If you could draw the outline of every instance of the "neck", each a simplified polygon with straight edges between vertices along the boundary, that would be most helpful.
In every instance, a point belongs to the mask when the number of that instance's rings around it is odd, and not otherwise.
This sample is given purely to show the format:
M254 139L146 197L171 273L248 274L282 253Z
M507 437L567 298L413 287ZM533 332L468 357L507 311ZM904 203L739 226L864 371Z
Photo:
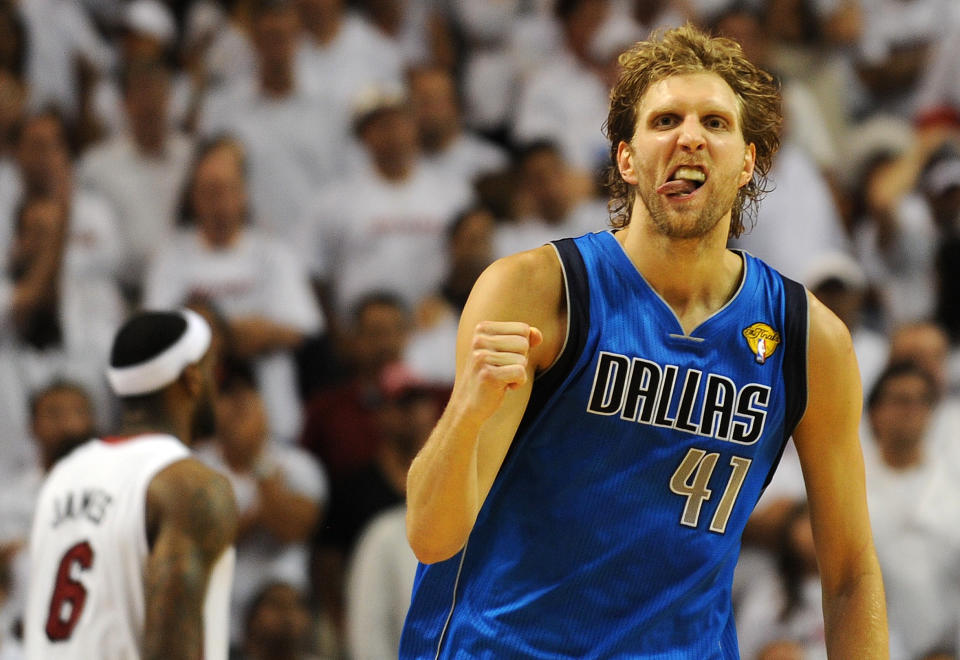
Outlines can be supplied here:
M187 418L182 415L178 417L157 405L146 405L126 408L122 413L119 428L119 434L127 436L149 433L167 433L178 438L185 444L189 446L192 440L191 435L191 426Z
M205 246L212 250L223 250L233 247L239 240L243 232L239 230L230 233L221 235L215 234L207 234L201 230L199 234Z
M726 249L728 223L721 221L705 236L688 239L673 239L665 236L634 213L630 226L616 235L632 262L650 285L670 306L680 321L685 332L689 332L722 307L732 298L739 286L743 273L743 262L739 255Z

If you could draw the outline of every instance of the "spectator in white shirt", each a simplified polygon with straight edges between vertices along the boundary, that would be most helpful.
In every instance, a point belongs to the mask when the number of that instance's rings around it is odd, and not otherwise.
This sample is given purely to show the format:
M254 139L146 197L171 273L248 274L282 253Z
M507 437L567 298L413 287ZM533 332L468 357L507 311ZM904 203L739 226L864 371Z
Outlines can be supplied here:
M452 386L456 372L455 360L457 331L461 313L474 284L484 269L493 262L493 240L496 222L490 210L478 205L460 214L448 231L447 247L449 256L449 268L440 288L421 302L415 314L415 326L403 355L403 361L417 376L426 381L440 385Z
M299 38L299 19L292 0L256 0L251 11L250 35L256 58L255 76L211 95L203 108L200 123L201 133L208 137L229 133L244 145L248 160L250 198L254 224L292 245L295 240L297 223L304 213L304 206L317 189L337 178L345 164L347 124L343 112L321 92L307 89L295 65Z
M126 130L128 117L125 111L125 71L134 61L145 60L174 61L173 51L178 37L177 28L173 14L169 7L158 0L133 0L122 9L123 20L119 32L117 59L109 76L100 76L91 92L92 112L101 135L111 136ZM187 120L193 93L190 78L186 72L170 70L163 122L171 128L183 127Z
M411 69L408 75L412 109L417 122L425 162L440 169L448 174L460 176L471 183L484 173L502 169L508 165L508 157L504 149L466 129L462 122L455 80L449 71L434 65Z
M471 203L472 191L462 178L445 174L423 164L420 156L416 126L403 91L394 89L373 89L361 99L355 111L355 128L369 161L360 173L322 191L311 207L303 227L305 236L300 242L316 279L332 284L334 305L342 318L364 294L376 291L388 291L399 295L410 308L440 284L445 268L443 242L446 229L457 213Z
M81 79L77 74L79 65L89 72L102 75L109 71L113 58L109 47L98 33L92 21L79 3L56 0L21 0L17 5L25 25L27 50L26 77L31 90L29 100L32 111L55 105L65 116L75 119L81 116Z
M889 363L914 362L932 376L935 384L935 403L929 428L927 444L947 463L960 470L960 398L950 389L950 351L949 338L945 329L936 322L923 320L901 324L891 333Z
M239 515L235 577L232 598L232 637L235 643L241 639L244 608L253 596L270 580L282 580L300 589L306 589L308 582L308 540L325 507L328 495L327 479L322 467L306 452L298 447L279 444L270 438L263 402L252 380L252 375L236 368L222 384L217 403L217 433L215 442L199 451L201 459L227 476L233 487Z
M346 581L347 629L347 645L353 660L376 660L396 656L417 564L406 538L402 503L375 510L368 500L366 510L355 504L350 512L363 518L350 521L340 518L339 523L362 523L357 530L361 532L352 547ZM424 444L440 414L443 390L430 389L404 369L396 366L384 372L385 403L378 414L385 431L385 449L377 459L375 471L395 488L402 501L405 488L405 474L410 462ZM346 495L357 485L335 491ZM353 499L363 502L366 498L358 492Z
M565 47L524 81L513 123L513 137L517 142L525 143L544 138L554 141L560 146L566 159L575 167L594 174L609 164L609 145L601 129L607 115L609 86L603 79L607 63L595 61L591 52L593 39L607 17L610 0L559 0L554 11L562 25Z
M234 349L241 358L253 359L258 384L266 403L271 433L279 441L291 441L299 431L301 411L296 368L292 353L309 337L318 335L324 330L324 320L316 303L306 270L288 247L272 237L247 226L248 210L243 150L238 144L229 140L218 140L199 150L193 172L188 182L189 220L196 226L178 232L159 250L147 273L144 294L144 306L159 308L176 307L195 295L208 298L222 311L229 324Z
M825 254L811 260L808 270L804 274L804 279L813 294L826 305L844 322L851 334L859 368L864 398L871 389L876 379L887 364L889 349L889 341L885 335L867 326L864 317L868 282L862 269L854 258L842 251Z
M745 595L737 610L737 634L741 652L745 658L759 657L764 648L775 642L791 642L800 646L803 652L801 657L811 660L826 660L825 636L820 579L815 556L808 506L805 500L799 500L792 505L780 524L777 533L775 552L777 571L760 577Z
M525 250L536 248L554 239L579 236L588 232L605 230L609 225L609 215L606 203L593 195L593 181L570 166L558 145L545 139L527 145L518 156L518 186L515 196L515 208L519 215L516 220L499 224L494 236L494 254L497 258Z
M352 660L380 660L398 655L400 635L409 604L418 563L407 541L405 521L406 506L397 505L372 518L358 541L348 568L347 585L347 642Z
M945 121L960 125L960 22L956 23L950 34L936 44L927 68L918 84L917 97L917 110L916 119L920 124Z
M859 77L867 93L865 99L866 107L875 111L879 106L908 118L916 109L918 83L929 66L935 45L945 39L960 22L960 7L951 0L914 0L908 3L897 0L860 0L863 14L862 28L855 60Z
M811 157L794 141L787 137L777 153L769 178L771 190L764 197L757 211L756 222L738 239L730 242L736 247L744 249L765 260L789 277L802 281L811 260L847 247L847 239L836 202L826 180Z
M244 635L241 653L236 656L243 660L320 660L312 653L311 620L307 597L303 589L284 581L273 581L261 588L248 603L243 627Z
M372 85L401 84L403 63L398 48L358 13L346 9L344 0L296 0L303 30L297 56L297 74L309 89L320 89L333 98L346 117L349 113L354 98Z
M875 451L865 452L869 510L878 556L883 570L891 637L891 658L896 660L920 657L932 649L946 646L955 652L960 618L960 590L957 586L960 573L960 539L954 522L960 500L956 477L956 466L944 461L928 438L938 391L934 379L918 365L908 362L892 364L880 377L868 400L869 431Z
M935 306L935 261L938 244L958 232L957 217L960 213L960 130L929 127L918 132L912 146L887 164L874 170L867 184L868 222L861 223L855 237L858 254L871 279L879 289L891 325L931 316Z
M136 295L140 288L146 263L173 230L193 150L192 140L184 134L169 127L168 116L170 97L170 70L157 60L137 60L129 63L123 74L123 105L128 129L90 148L78 164L78 178L81 184L101 193L113 204L121 220L118 227L124 248L124 258L120 273L124 284Z
M451 35L441 3L427 2L420 0L359 0L359 5L379 32L393 43L400 52L403 63L408 66L434 62L450 67L454 64L455 52Z
M88 387L102 417L100 421L106 423L111 401L102 372L114 332L126 313L117 280L121 253L113 209L98 195L75 186L66 130L60 115L50 110L30 116L22 122L16 142L17 176L10 191L12 216L0 218L10 239L2 253L4 269L0 291L0 382L0 404L4 409L0 417L4 439L21 436L26 421L24 402L29 392L57 377L70 377Z

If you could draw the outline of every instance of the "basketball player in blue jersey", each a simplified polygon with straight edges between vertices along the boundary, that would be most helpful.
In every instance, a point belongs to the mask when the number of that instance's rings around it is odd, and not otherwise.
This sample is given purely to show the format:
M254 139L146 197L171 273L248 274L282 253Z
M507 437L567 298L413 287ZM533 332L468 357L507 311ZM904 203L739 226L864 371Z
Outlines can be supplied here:
M709 38L688 25L638 44L619 58L623 70L613 91L607 126L613 164L614 231L565 240L497 261L478 280L461 317L457 378L448 407L409 471L407 524L410 543L421 562L400 647L400 658L610 658L707 659L739 657L731 609L731 584L744 526L792 434L802 462L822 578L828 654L833 658L887 658L885 596L868 523L858 431L861 391L850 336L840 321L802 288L752 256L726 249L727 237L741 233L745 206L759 197L779 141L780 99L774 79L748 62L734 42Z

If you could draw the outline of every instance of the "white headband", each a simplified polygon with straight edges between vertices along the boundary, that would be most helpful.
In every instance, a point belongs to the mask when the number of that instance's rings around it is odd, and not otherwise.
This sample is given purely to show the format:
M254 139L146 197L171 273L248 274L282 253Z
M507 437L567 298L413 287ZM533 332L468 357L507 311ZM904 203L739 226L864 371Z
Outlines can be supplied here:
M145 362L118 368L112 367L107 368L107 378L115 394L122 397L142 395L159 390L177 379L185 367L199 361L209 348L211 341L211 331L209 325L199 314L187 309L180 310L187 323L187 329L177 341L161 353Z

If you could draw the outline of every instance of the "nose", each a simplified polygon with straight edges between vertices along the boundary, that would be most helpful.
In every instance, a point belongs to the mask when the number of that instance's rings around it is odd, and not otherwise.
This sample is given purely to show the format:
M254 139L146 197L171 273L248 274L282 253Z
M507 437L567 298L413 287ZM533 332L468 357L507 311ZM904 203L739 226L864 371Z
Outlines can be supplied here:
M705 142L703 128L698 117L691 115L687 115L684 119L680 127L678 139L678 145L686 151L694 152L705 148Z

